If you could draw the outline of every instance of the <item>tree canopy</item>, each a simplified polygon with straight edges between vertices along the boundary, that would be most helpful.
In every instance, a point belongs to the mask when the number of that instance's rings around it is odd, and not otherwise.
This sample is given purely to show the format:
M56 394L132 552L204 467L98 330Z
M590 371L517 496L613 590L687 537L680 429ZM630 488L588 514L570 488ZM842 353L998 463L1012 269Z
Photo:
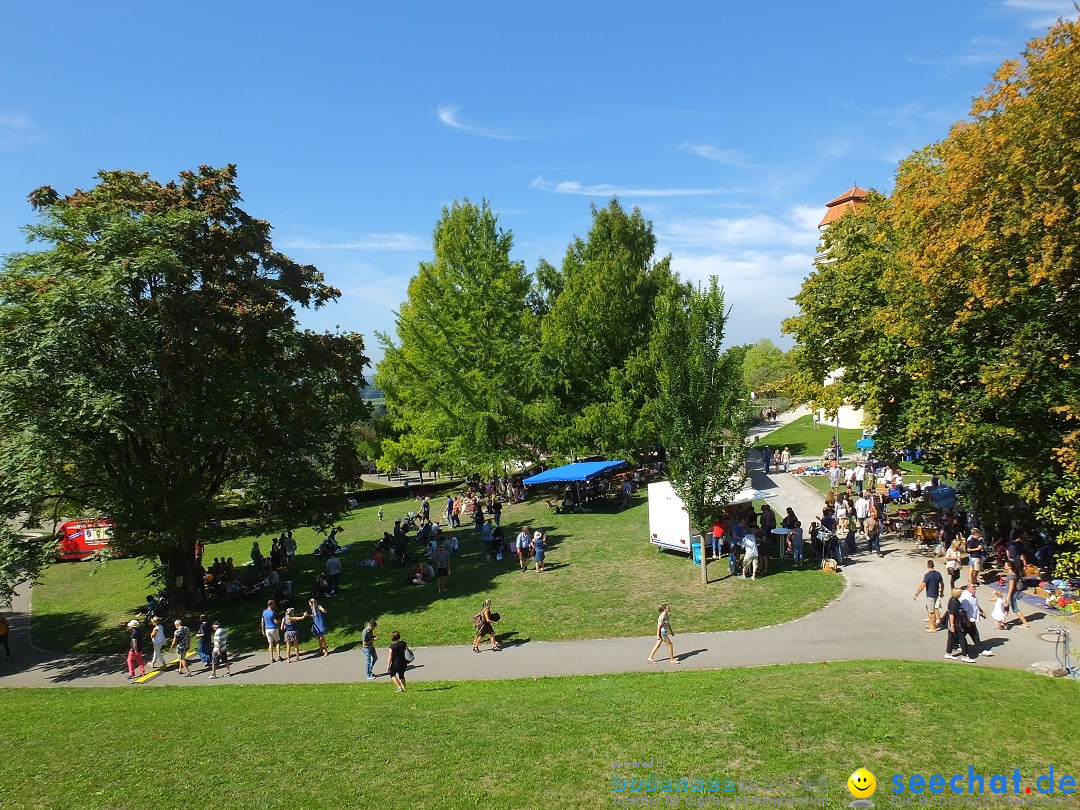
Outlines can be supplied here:
M498 227L498 219L485 200L478 206L466 200L445 208L434 232L434 261L422 262L396 318L396 343L389 335L378 335L385 352L376 377L400 437L383 441L383 452L392 466L405 459L448 470L495 465L535 457L535 364L539 340L537 319L529 303L530 279L523 264L512 259L513 234Z
M819 262L797 298L802 313L784 326L799 339L796 363L805 380L840 366L846 370L838 392L865 406L880 423L876 439L887 447L923 446L942 471L970 480L979 505L991 519L1017 498L1037 507L1059 486L1063 469L1076 469L1076 420L1080 418L1080 379L1074 362L1080 351L1077 284L1080 271L1080 22L1064 21L1030 43L1019 60L1004 63L986 92L974 102L969 120L956 124L944 140L916 152L899 166L893 194L875 200L856 216L847 215L825 233L826 260Z
M197 579L193 543L215 513L214 499L227 485L242 486L263 506L263 516L295 525L325 511L344 483L357 479L355 424L367 413L360 396L367 361L359 334L319 334L297 328L295 306L319 307L339 296L314 266L300 264L273 250L269 224L242 211L233 167L201 167L163 185L146 175L122 171L100 172L97 186L64 196L45 186L29 196L41 219L26 229L29 239L46 249L8 256L0 273L0 429L5 451L0 458L0 481L6 506L40 513L59 501L115 520L114 545L120 550L154 559L159 580L182 600L192 596Z
M748 391L743 380L743 347L722 350L727 315L723 293L715 276L707 285L690 291L682 300L665 300L659 311L658 326L660 351L659 406L665 418L661 422L660 435L667 452L671 484L684 502L693 527L706 528L741 488L745 478L746 437L749 424L746 406Z

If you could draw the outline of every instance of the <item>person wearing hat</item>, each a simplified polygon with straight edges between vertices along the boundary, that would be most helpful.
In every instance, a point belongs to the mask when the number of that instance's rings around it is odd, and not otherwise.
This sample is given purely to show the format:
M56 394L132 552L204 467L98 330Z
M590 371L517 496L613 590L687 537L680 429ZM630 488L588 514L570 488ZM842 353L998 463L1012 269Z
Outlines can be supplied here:
M540 572L544 570L543 566L545 554L546 540L546 534L540 531L535 531L532 538L532 543L534 558L536 565L536 571Z
M230 678L232 674L227 652L227 630L221 624L219 620L214 620L212 624L213 630L211 664L212 671L209 678L214 679L218 677L217 672L218 666L223 664L227 670L227 674Z
M129 647L127 655L127 659L128 679L135 679L135 664L138 664L140 671L140 676L144 676L146 673L143 655L141 649L141 625L138 620L133 619L128 622L127 626L130 632L129 639Z

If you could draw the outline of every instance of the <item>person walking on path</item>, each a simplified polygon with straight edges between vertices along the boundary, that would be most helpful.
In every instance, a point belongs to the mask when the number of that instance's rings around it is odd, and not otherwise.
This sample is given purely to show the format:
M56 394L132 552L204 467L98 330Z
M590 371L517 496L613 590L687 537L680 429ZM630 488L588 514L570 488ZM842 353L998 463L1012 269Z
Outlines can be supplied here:
M159 617L155 616L150 619L151 625L151 634L150 639L152 644L153 652L151 662L151 667L157 669L165 669L166 663L162 650L166 642L166 636Z
M213 630L212 641L212 656L211 661L212 671L209 678L214 679L218 678L217 671L219 666L224 665L227 672L227 676L231 677L232 673L227 651L227 629L220 625L220 621L215 620L212 625Z
M183 623L181 619L176 619L174 623L175 629L170 647L170 651L176 651L178 658L177 663L179 672L186 677L193 677L185 657L190 647L191 634L189 629Z
M140 670L139 675L143 677L146 673L144 660L141 648L141 626L139 620L133 619L128 622L127 626L130 631L129 638L129 647L126 658L126 662L128 673L128 679L135 679L135 665L138 664Z
M329 651L325 637L327 630L325 616L327 612L318 602L313 596L309 601L309 607L310 617L312 621L312 636L317 639L319 648L323 656L329 655Z
M791 460L791 454L789 448L785 447L781 453L780 458L780 462L785 473L789 472Z
M392 642L388 648L388 667L387 671L396 687L396 692L406 692L406 680L405 676L407 665L405 654L407 649L407 644L402 640L399 632L395 630L391 634Z
M956 660L957 656L952 652L955 648L959 647L961 660L968 663L974 663L978 660L970 654L963 627L963 623L965 614L964 609L959 599L961 589L953 589L947 605L947 635L945 653L944 658Z
M672 664L677 664L681 662L675 656L672 639L674 634L670 626L670 609L669 604L665 603L660 605L656 633L656 641L647 659L649 663L657 663L654 657L655 654L663 643L667 644L669 651L669 659Z
M272 599L267 602L266 609L261 613L260 622L261 634L267 641L270 662L281 662L285 660L280 657L280 634L278 622L275 613L276 602Z
M969 648L972 654L978 654L984 656L994 656L993 651L983 647L976 622L987 616L977 601L977 585L969 583L958 598L965 612L963 630L970 638L971 644Z
M210 668L212 659L213 633L213 629L208 616L205 614L200 615L200 625L196 634L197 642L197 654L204 666L204 670Z
M982 569L986 550L981 529L974 527L966 542L966 548L969 560L970 568L970 583L978 584L979 575Z
M362 650L365 660L367 680L375 680L375 676L373 670L374 665L377 661L377 655L375 646L375 642L378 637L374 634L378 623L374 620L370 620L362 631Z
M933 633L938 631L942 604L942 596L944 588L944 582L940 573L934 570L934 560L927 560L927 570L919 587L913 597L913 601L917 599L921 593L926 592L926 607L929 625L924 632Z
M961 574L961 562L964 542L960 537L953 540L945 554L946 562L946 567L950 582L950 589L955 589L957 581Z
M474 617L474 624L477 630L473 645L474 652L480 653L479 646L485 636L490 636L491 651L499 651L502 647L498 644L494 626L501 618L498 613L491 612L491 598L486 598L483 604L481 612Z
M1023 628L1027 630L1030 626L1026 618L1019 609L1019 595L1022 573L1022 563L1016 559L1007 569L1005 603L1007 613L1014 614L1018 617ZM1004 623L1004 629L1009 629L1012 624L1011 620Z

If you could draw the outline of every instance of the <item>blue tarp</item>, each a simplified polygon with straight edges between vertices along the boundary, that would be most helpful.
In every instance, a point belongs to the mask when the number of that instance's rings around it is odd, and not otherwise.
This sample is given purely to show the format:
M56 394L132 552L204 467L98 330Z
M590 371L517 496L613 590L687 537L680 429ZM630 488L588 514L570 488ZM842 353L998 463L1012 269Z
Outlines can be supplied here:
M598 461L594 462L582 462L566 465L548 470L523 480L523 484L528 485L562 482L577 482L584 481L594 478L624 465L624 461Z

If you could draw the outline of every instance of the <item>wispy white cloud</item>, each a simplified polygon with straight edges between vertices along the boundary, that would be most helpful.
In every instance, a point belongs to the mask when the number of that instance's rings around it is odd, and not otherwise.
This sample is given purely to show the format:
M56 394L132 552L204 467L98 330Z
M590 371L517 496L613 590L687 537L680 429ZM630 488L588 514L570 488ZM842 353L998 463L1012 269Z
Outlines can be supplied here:
M702 158L738 168L745 168L747 164L745 157L738 150L722 149L710 144L700 143L684 143L678 148L689 153Z
M789 249L793 247L813 251L819 238L817 227L824 209L797 205L780 218L760 213L742 217L692 218L671 221L656 226L658 240L681 248L712 250L731 250L738 247L751 246L763 250Z
M600 197L626 197L630 198L641 197L649 198L658 197L681 197L711 195L722 193L723 189L692 188L688 187L656 188L621 186L606 183L590 185L586 185L574 180L555 182L549 181L539 175L531 184L534 188L545 192Z
M38 128L31 118L23 114L4 111L0 111L0 148L6 151L15 150L42 141L42 136Z
M418 251L430 248L430 241L412 234L402 233L372 233L363 235L356 239L344 241L324 241L299 237L285 238L278 243L281 247L287 249L356 251Z
M1061 18L1072 19L1077 15L1072 0L1004 0L1004 6L1027 15L1027 24L1029 28L1047 28Z
M479 126L462 121L459 116L459 108L455 105L441 105L437 108L436 116L442 124L452 129L474 136L506 141L521 140L526 137L519 133L515 133Z

